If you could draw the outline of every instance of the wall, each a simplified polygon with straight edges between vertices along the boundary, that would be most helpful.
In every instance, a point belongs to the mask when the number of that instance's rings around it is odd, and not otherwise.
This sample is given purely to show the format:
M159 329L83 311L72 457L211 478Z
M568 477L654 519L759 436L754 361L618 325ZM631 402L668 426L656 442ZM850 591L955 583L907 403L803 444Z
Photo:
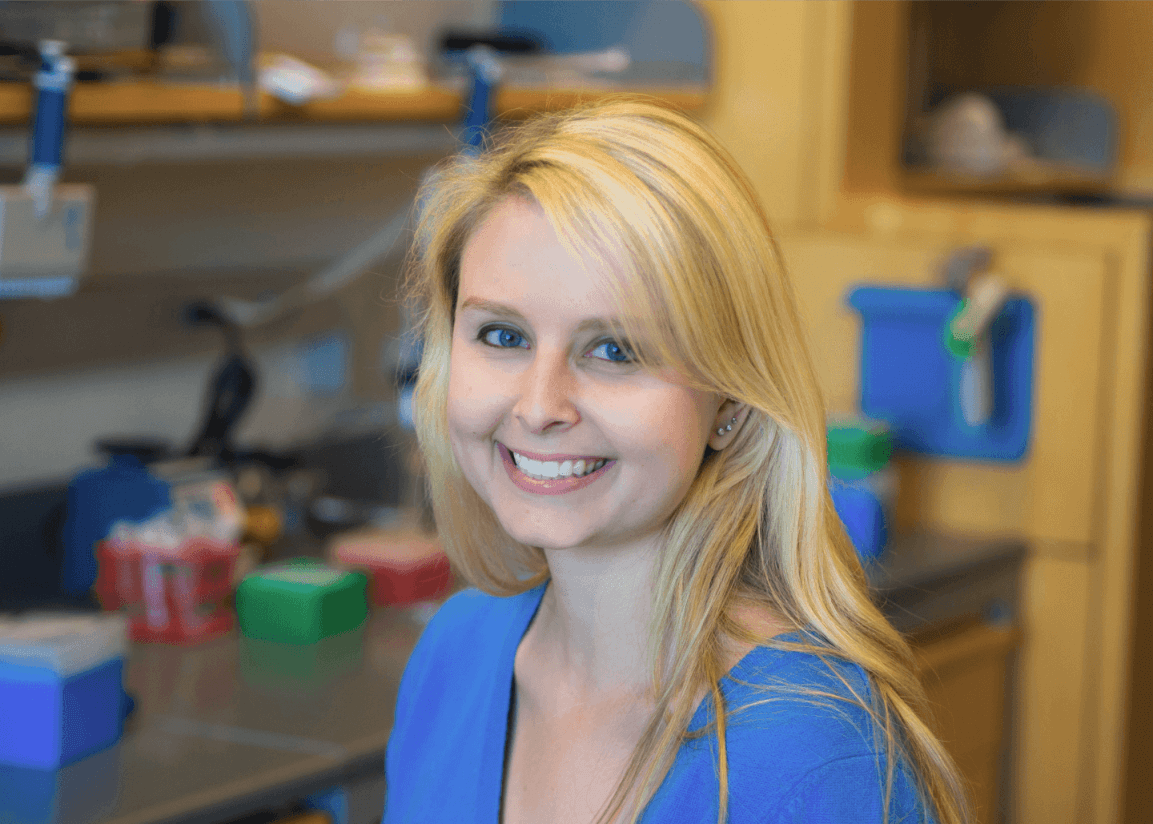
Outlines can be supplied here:
M89 445L99 435L149 434L187 443L200 411L208 373L223 347L215 330L190 328L180 320L181 308L194 298L228 295L251 298L285 288L332 262L409 204L428 158L406 160L292 161L73 169L69 176L95 183L98 199L91 273L76 296L53 302L18 301L0 305L0 429L5 435L0 453L0 489L62 478L93 460ZM259 355L265 383L243 431L249 438L283 445L333 423L327 419L342 407L386 402L393 391L380 354L397 331L396 285L404 247L402 239L395 252L343 293L246 336ZM310 346L337 329L350 339L348 386L334 398L328 389L318 395L298 380Z

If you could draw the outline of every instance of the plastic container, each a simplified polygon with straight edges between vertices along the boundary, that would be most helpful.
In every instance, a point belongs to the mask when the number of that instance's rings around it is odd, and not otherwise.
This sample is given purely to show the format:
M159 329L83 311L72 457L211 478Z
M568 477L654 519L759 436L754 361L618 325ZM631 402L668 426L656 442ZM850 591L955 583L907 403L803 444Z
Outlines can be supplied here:
M437 599L447 594L452 584L452 574L449 562L440 543L433 538L416 532L392 532L380 530L367 530L338 536L330 544L329 557L339 566L363 571L369 578L369 596L372 604L398 606Z
M113 745L123 733L123 671L126 646L124 620L119 616L44 614L0 619L0 764L54 770Z
M359 627L367 618L366 577L360 573L336 569L308 560L264 567L247 576L237 588L236 607L241 630L245 636L253 639L294 644L309 644Z
M868 563L881 556L886 546L897 490L897 481L894 469L889 463L893 445L888 427L882 422L859 418L830 420L827 431L830 489L835 509L862 561Z
M128 630L134 641L193 644L221 635L236 626L231 604L233 571L240 552L238 543L194 535L175 546L162 547L142 541L115 537L98 545L99 573L95 588L103 609L124 611L128 619Z
M993 404L988 421L976 426L966 423L961 401L965 362L951 355L944 343L944 330L960 304L961 297L953 291L870 286L853 289L847 301L861 316L860 410L866 417L889 423L895 447L924 454L1004 462L1018 462L1027 452L1031 428L1033 384L1034 308L1030 300L1019 296L1009 298L992 323L989 332Z
M95 548L96 544L106 538L116 521L142 522L167 508L171 505L170 489L167 483L153 476L136 457L129 455L114 455L106 467L81 472L70 482L67 493L67 515L64 531L64 554L61 586L64 593L70 595L86 595L96 581L98 570Z

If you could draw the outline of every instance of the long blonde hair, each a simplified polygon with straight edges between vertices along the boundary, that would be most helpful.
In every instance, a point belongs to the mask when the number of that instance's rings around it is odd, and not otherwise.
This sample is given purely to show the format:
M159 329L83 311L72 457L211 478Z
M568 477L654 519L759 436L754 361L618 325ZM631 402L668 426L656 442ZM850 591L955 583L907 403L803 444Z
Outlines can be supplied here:
M415 398L416 429L425 458L437 526L455 566L469 582L494 595L512 595L536 586L549 576L543 552L512 540L464 478L450 449L446 415L450 349L463 248L493 207L512 195L533 199L572 252L609 277L631 340L645 341L641 361L674 367L688 383L747 404L749 413L733 441L721 451L708 451L685 499L667 526L665 549L658 562L650 647L656 708L601 819L637 820L671 766L702 693L711 697L719 746L720 820L725 820L728 799L724 700L720 689L727 642L763 643L733 618L739 606L762 605L817 641L792 646L861 665L870 678L872 700L856 697L874 719L888 763L884 792L887 809L898 755L908 760L924 801L942 824L967 821L967 809L957 769L925 723L926 704L909 648L870 600L861 566L834 510L827 488L824 409L792 288L766 219L748 180L715 138L689 118L651 103L622 98L556 114L542 115L502 132L478 157L461 156L442 166L420 195L422 213L409 263L409 294L418 305L424 351Z

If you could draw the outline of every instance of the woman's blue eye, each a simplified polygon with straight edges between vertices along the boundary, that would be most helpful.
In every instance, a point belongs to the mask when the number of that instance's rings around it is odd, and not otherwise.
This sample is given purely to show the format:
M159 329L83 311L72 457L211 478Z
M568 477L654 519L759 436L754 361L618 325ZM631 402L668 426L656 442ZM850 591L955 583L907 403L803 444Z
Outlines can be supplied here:
M482 332L482 340L491 346L502 348L514 348L523 346L525 342L523 335L511 329L500 327L486 330Z
M596 346L589 352L590 356L617 363L631 363L634 359L634 354L626 347L613 341L606 341Z

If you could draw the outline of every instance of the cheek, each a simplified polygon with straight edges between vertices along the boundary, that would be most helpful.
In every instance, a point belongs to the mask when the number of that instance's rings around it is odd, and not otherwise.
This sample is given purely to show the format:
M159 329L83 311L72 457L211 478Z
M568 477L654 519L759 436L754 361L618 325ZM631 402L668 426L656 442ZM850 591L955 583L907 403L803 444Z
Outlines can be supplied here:
M486 434L491 431L499 418L501 406L499 384L493 380L483 361L471 356L467 347L460 346L454 341L450 362L450 370L447 400L447 415L450 432L454 440Z
M671 461L675 462L675 469L681 474L683 483L687 489L699 469L711 425L711 416L703 415L699 404L694 403L691 397L677 399L677 403L670 403L666 408L663 425L659 430L665 433L664 446Z
M613 425L618 434L618 442L636 444L644 454L643 469L659 472L687 487L699 468L712 422L713 411L706 400L699 397L692 391L680 388L649 393L634 392L621 398L619 405L614 403Z
M462 355L454 342L450 363L450 369L447 398L447 417L450 431L455 438L460 432L470 430L474 425L472 420L476 412L476 405L473 401L477 389L466 356Z

